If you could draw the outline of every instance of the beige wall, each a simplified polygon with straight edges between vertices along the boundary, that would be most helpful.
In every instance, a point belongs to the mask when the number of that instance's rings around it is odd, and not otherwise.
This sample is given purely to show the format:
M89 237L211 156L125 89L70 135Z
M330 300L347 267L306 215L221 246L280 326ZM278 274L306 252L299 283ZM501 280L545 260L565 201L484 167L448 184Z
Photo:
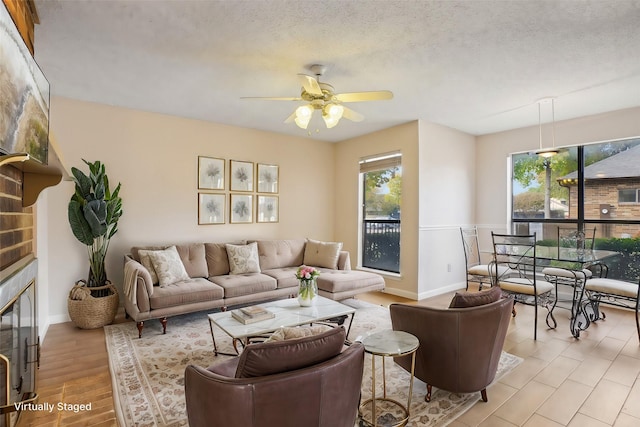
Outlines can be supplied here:
M123 255L134 245L267 238L312 238L334 241L334 145L326 142L161 115L54 97L51 103L51 130L67 167L75 166L87 171L81 159L103 161L113 185L121 181L124 214L119 224L119 230L112 240L107 259L108 277L121 288ZM199 155L280 165L280 222L275 224L254 224L197 225L197 159ZM67 320L66 296L75 281L86 277L88 266L85 247L72 236L67 219L67 203L73 191L73 182L67 181L47 191L45 209L48 223L46 237L49 255L48 259L49 317L52 322Z
M388 152L398 151L402 153L403 178L402 187L402 224L400 261L402 277L385 275L387 292L411 298L416 298L418 255L418 202L419 194L418 139L419 135L418 122L415 121L359 137L336 143L335 161L336 183L335 193L336 197L335 214L335 239L344 243L344 247L351 252L353 266L358 265L359 213L359 159Z
M532 151L539 148L539 126L534 126L477 137L477 157L476 168L477 190L476 219L481 237L481 248L488 248L490 244L490 230L505 231L507 224L508 179L507 180L508 154L516 152ZM556 135L555 140L558 147L640 136L640 108L632 108L603 114L556 122ZM543 140L543 146L548 146L547 140Z

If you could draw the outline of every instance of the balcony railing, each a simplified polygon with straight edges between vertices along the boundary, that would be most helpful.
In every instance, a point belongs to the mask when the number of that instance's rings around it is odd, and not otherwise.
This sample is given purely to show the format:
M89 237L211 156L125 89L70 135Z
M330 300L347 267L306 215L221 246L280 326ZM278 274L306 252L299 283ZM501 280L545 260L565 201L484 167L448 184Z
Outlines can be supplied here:
M400 262L400 220L388 219L364 220L363 225L363 255L362 266L369 268L396 273L400 272L399 266Z

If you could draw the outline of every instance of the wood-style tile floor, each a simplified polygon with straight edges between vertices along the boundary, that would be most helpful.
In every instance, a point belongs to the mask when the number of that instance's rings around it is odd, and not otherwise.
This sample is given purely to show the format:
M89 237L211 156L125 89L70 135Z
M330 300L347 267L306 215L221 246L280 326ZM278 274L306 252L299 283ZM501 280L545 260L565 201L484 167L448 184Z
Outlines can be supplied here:
M539 313L538 340L533 341L533 307L518 305L518 316L512 320L504 350L523 358L524 362L489 388L487 404L481 401L452 423L451 427L483 426L494 427L510 426L543 427L559 426L592 427L613 426L617 427L640 426L640 350L633 312L604 307L607 319L593 324L576 341L569 332L569 314L567 310L557 309L558 329L548 330L544 320L544 309ZM68 322L51 326L43 342L38 380L39 402L58 403L92 403L92 411L75 413L71 411L35 412L23 413L18 426L117 426L103 330L80 330ZM383 293L362 294L359 299L386 306L393 302L415 302ZM446 307L452 297L451 293L421 301L417 303Z

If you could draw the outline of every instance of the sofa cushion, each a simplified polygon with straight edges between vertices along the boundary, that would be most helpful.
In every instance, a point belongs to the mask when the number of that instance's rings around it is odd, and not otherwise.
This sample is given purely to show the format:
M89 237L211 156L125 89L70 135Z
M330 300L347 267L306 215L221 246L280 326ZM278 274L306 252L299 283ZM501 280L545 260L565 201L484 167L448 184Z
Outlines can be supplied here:
M267 270L288 267L299 267L303 262L305 247L305 241L301 239L297 240L259 240L257 241L260 266L261 270Z
M224 291L220 286L213 283L206 279L200 278L196 278L163 287L155 288L154 292L149 301L151 309L159 309L201 302L218 300L224 298Z
M464 291L460 292L456 292L448 308L463 308L479 306L491 303L497 301L501 298L502 294L501 287L495 286L489 289L476 292L470 292Z
M320 269L321 273L317 280L318 288L326 292L335 293L345 292L365 287L384 284L384 279L380 275L373 273L355 270L340 270Z
M262 273L271 277L277 280L277 289L288 288L293 288L299 286L299 282L295 275L298 267L286 267L284 268L279 268L268 270L263 270Z
M340 327L331 329L321 334L295 339L253 344L248 345L240 355L235 376L237 378L247 378L265 376L300 369L323 362L339 354L343 347L345 339L345 330Z
M208 271L208 277L218 276L228 274L230 270L227 252L225 243L205 243L205 255Z
M230 274L235 275L253 273L258 273L261 271L259 261L257 243L254 242L246 245L239 245L227 244L225 245L228 256L230 270Z
M187 273L192 278L199 277L208 278L208 272L205 254L205 248L203 243L194 243L196 244L175 245Z
M150 258L159 280L160 287L162 287L189 279L189 276L186 271L175 246L172 246L164 250L147 252Z
M266 275L258 273L252 273L254 274L234 275L226 275L211 277L208 279L218 285L224 288L224 297L229 298L254 294L262 292L274 290L278 287L275 279Z
M338 259L340 251L342 247L342 243L332 242L323 242L311 239L307 239L305 247L303 263L310 266L330 268L331 269L337 269Z

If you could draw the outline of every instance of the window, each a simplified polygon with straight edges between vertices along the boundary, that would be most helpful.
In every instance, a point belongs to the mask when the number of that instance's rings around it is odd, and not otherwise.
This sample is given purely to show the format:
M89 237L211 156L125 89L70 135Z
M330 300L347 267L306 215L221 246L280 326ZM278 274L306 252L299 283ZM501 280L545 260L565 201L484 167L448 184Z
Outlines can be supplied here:
M402 176L401 153L389 153L370 158L362 159L360 163L360 177L362 185L361 237L359 250L361 266L383 271L396 273L400 273L401 192Z
M594 248L616 251L621 254L614 259L608 260L609 270L608 277L636 282L640 273L640 167L640 137L560 149L557 155L545 159L533 153L518 153L511 156L511 180L512 184L511 207L512 233L536 233L540 245L558 245L560 229L571 228L584 232L595 229Z
M618 191L618 203L638 203L638 189L621 189L619 190Z

